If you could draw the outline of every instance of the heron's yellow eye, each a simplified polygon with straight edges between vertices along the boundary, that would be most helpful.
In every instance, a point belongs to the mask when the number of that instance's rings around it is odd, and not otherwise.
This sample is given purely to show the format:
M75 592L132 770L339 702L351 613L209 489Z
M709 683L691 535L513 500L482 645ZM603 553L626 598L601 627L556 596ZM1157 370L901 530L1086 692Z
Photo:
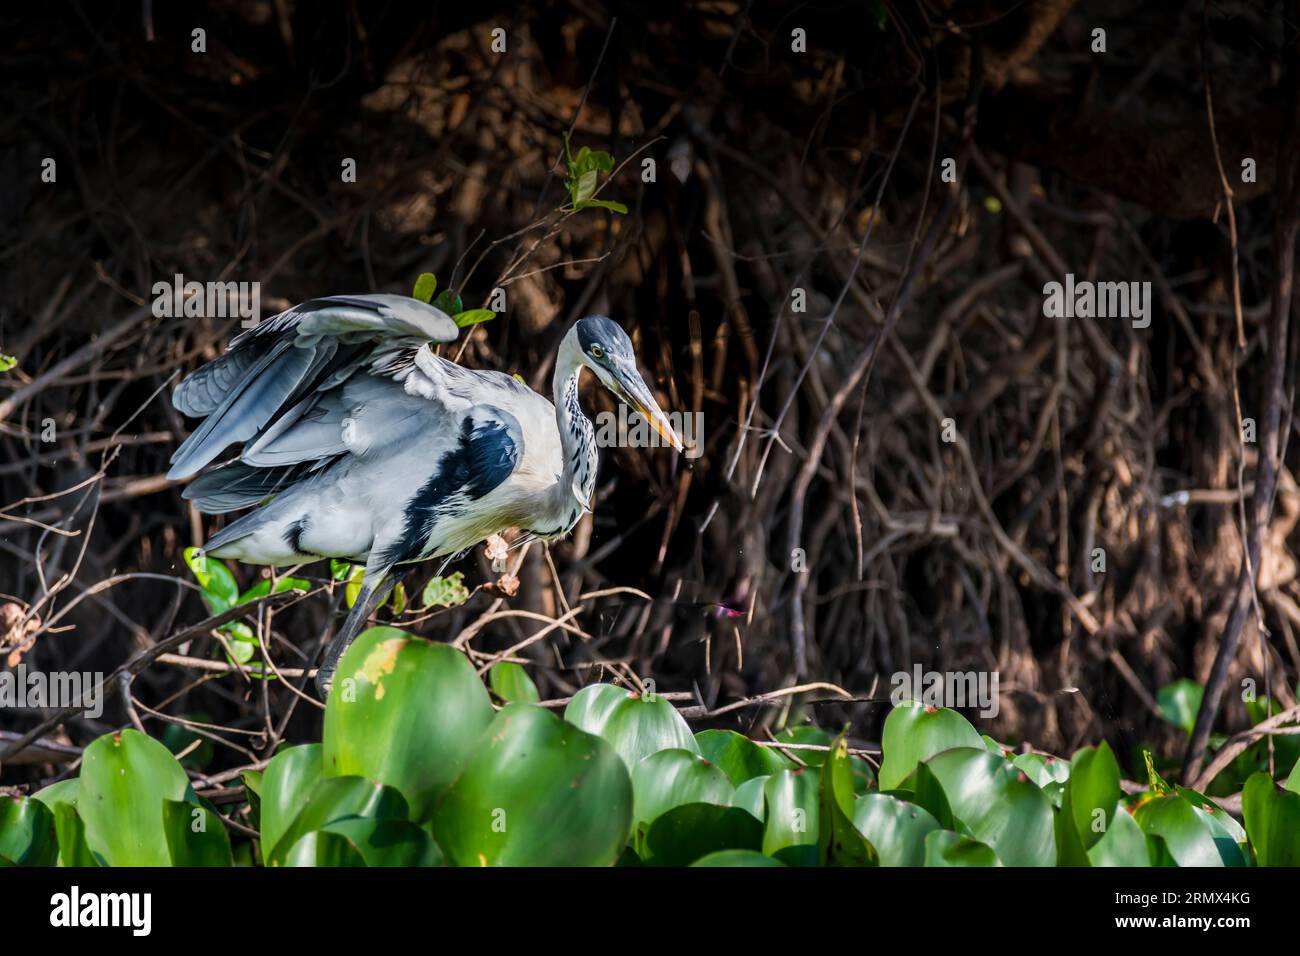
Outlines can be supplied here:
M603 358L604 352L602 348L598 345L593 344L590 349L590 353L593 358L599 359Z

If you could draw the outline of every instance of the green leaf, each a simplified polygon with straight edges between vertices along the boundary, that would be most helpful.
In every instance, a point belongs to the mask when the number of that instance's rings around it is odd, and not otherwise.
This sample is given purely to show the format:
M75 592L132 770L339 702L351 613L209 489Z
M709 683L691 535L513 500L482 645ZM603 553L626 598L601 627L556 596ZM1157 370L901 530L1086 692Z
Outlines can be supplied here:
M1112 816L1121 798L1119 765L1107 743L1103 742L1096 748L1084 748L1076 752L1070 766L1070 776L1066 784L1063 802L1054 822L1060 865L1089 866L1089 850L1098 843L1109 830Z
M1247 781L1243 792L1242 803L1246 831L1259 866L1300 866L1300 794L1278 786L1263 772L1252 775Z
M46 805L36 798L0 796L0 855L19 865L48 867L55 865L58 857L58 845L54 815Z
M245 787L245 795L250 808L249 819L249 825L255 829L260 829L261 813L261 798L263 783L264 771L250 770L241 771L240 777Z
M764 854L773 855L791 845L818 845L820 809L819 791L820 775L816 767L796 770L782 770L770 776L765 785L764 794L767 810L762 846Z
M503 701L522 703L537 703L540 699L539 691L521 664L507 661L500 661L491 667L488 673L489 684L493 692Z
M260 794L260 828L262 848L265 857L277 845L324 775L322 758L323 748L321 744L307 744L282 750L271 759L263 772Z
M165 838L168 846L173 866L233 866L233 860L230 841L224 825L216 813L201 805L184 801L164 800L162 813Z
M820 770L818 859L826 866L879 866L878 852L852 822L855 796L853 774L847 751L846 731L836 739Z
M640 695L610 684L593 684L581 689L565 708L564 719L585 731L600 736L612 744L631 771L642 758L664 749L679 748L698 754L698 746L687 724L670 702L659 695Z
M733 799L733 806L746 810L758 820L764 821L766 817L766 808L764 791L769 775L765 775L757 777L753 777L736 787Z
M1142 751L1148 776L1149 788L1159 795L1169 795L1175 793L1174 788L1164 780L1155 768L1151 752L1145 749Z
M353 565L349 572L345 589L345 603L348 608L352 608L359 596L364 583L365 568L361 565Z
M632 784L620 758L606 742L575 727L536 705L510 703L495 716L475 753L434 811L433 833L452 865L491 866L568 866L609 865L617 859L630 833L633 804Z
M1105 830L1087 852L1087 864L1094 867L1149 867L1151 863L1147 841L1140 826L1120 801L1111 810Z
M1203 687L1190 679L1180 679L1160 689L1157 694L1157 704L1164 719L1188 734L1192 732L1204 693Z
M360 817L376 820L404 820L408 818L408 804L401 794L393 788L357 776L335 776L322 779L273 849L266 855L267 865L274 866L292 865L288 862L291 849L304 836L342 819Z
M323 757L326 776L357 775L396 787L410 803L414 822L428 820L435 803L473 754L478 738L492 719L493 711L486 689L465 655L449 645L432 643L390 627L374 627L364 631L342 657L326 707L323 741Z
M41 802L52 812L56 804L60 802L67 802L75 807L79 789L79 780L75 776L67 779L54 783L34 793L33 798Z
M872 792L856 798L851 822L868 839L879 855L879 866L923 866L925 861L925 837L929 832L941 829L939 822L926 810L891 795Z
M77 804L77 811L84 824L87 843L93 853L111 866L165 866L171 862L164 829L163 806L166 800L194 800L194 795L184 771L169 751L160 742L128 728L118 733L104 735L91 743L84 753Z
M413 289L411 297L425 303L430 303L437 288L437 277L432 273L425 272L419 275Z
M436 576L430 579L423 589L421 597L422 608L427 609L433 607L453 607L464 603L470 597L470 592L463 582L464 577L463 572L458 571L445 577Z
M575 210L579 210L587 208L603 208L619 214L627 214L628 208L625 204L610 200L587 199L578 201L574 204Z
M773 858L752 850L743 850L734 849L717 851L698 859L690 865L694 867L774 867L781 868L785 865Z
M330 573L333 580L338 581L343 581L348 579L351 575L354 566L347 562L334 559L330 559Z
M985 748L979 735L964 717L952 710L926 707L915 701L904 700L892 709L885 722L882 738L883 762L878 776L880 790L893 790L924 760L943 751L958 747Z
M183 551L184 560L201 587L204 602L212 615L224 613L237 603L239 594L237 585L231 572L221 561L210 558L198 548L190 547Z
M323 830L317 830L303 834L284 853L278 865L289 867L363 867L367 864L360 850L344 835Z
M1135 820L1147 835L1161 837L1170 854L1180 867L1199 866L1222 866L1223 862L1210 830L1189 801L1180 795L1174 794L1154 797L1143 802L1135 812Z
M409 821L397 819L372 819L361 817L347 817L328 824L318 831L344 837L359 853L368 867L434 867L443 865L444 859L441 850L428 833Z
M688 803L705 803L731 807L735 788L722 771L697 754L676 748L659 751L644 758L633 769L631 777L634 795L633 825L649 824L670 809Z
M699 751L703 757L723 771L733 783L738 786L746 781L792 767L791 763L773 748L763 747L741 734L727 730L705 730L694 735Z
M784 728L776 736L777 742L801 745L811 745L829 748L833 741L832 735L818 727L806 724ZM808 766L820 766L826 758L827 750L807 750L793 748L788 752ZM786 769L792 766L786 754L782 754L786 759L782 766L775 769Z
M9 371L17 365L18 361L16 357L6 354L0 353L0 373Z
M463 304L461 296L452 289L449 288L440 293L433 303L434 307L452 317L463 310Z
M497 315L494 311L486 309L473 309L455 313L452 317L458 328L464 328L494 319Z
M994 850L984 843L949 830L935 830L926 835L924 841L925 867L998 867L1003 865Z
M749 812L735 808L703 803L688 803L674 808L659 816L650 827L645 837L646 861L655 866L686 866L716 853L729 850L757 851L762 843L763 827Z
M1056 862L1053 809L1047 797L1024 773L1005 760L988 753L981 743L978 747L949 750L930 758L926 763L942 787L955 819L965 826L974 838L991 846L1001 861L1008 866L1054 866Z
M66 802L58 802L53 807L59 850L59 867L98 867L103 863L91 850L86 840L84 824L73 804Z

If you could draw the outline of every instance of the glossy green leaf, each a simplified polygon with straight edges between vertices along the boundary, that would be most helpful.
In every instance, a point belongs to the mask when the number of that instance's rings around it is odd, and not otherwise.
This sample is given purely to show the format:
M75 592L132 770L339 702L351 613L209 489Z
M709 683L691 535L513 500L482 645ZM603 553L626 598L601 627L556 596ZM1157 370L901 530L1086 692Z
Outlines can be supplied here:
M640 695L609 684L596 684L582 688L566 707L564 719L583 730L600 736L612 744L631 771L642 758L665 749L678 748L698 753L698 746L687 724L668 700L659 695Z
M732 802L733 806L746 810L757 819L761 821L765 820L766 814L766 808L764 791L769 775L753 777L736 787Z
M797 845L817 845L819 833L820 803L820 775L816 767L796 770L782 770L770 776L765 785L764 794L767 810L761 851L771 856L786 847Z
M1243 791L1242 805L1246 831L1259 866L1300 866L1300 795L1275 784L1266 773L1257 773L1248 780Z
M320 780L308 799L269 854L264 850L268 866L288 865L289 852L302 837L314 831L322 830L330 824L347 818L360 817L375 820L406 820L409 814L407 802L399 791L391 787L357 776L334 776Z
M650 827L645 838L646 860L653 865L670 866L687 866L712 854L727 850L758 850L763 840L763 826L749 813L741 809L701 803L689 803L677 807L658 817Z
M923 866L925 861L924 837L930 832L941 829L939 822L926 810L891 795L873 792L857 797L854 806L852 822L878 852L880 866Z
M540 699L540 695L534 683L521 664L507 661L500 661L492 666L488 672L489 684L493 692L503 701L521 703L537 703Z
M1156 698L1158 707L1165 720L1189 734L1193 730L1204 692L1202 685L1188 679L1180 679L1160 689Z
M58 857L58 847L54 815L44 803L32 797L0 796L0 854L18 865L47 867L55 865Z
M452 317L457 327L464 328L492 320L497 316L494 311L486 309L473 309L456 313Z
M727 730L705 730L694 735L700 753L710 762L722 770L736 787L751 779L794 767L789 761L773 748L763 747L741 734Z
M1179 867L1204 866L1222 867L1223 862L1210 829L1197 814L1189 801L1176 793L1165 796L1157 796L1145 801L1138 807L1134 817L1145 834L1161 837Z
M348 817L328 823L318 831L343 836L359 852L367 867L434 867L444 864L442 852L429 834L409 821L396 819L373 819L361 817Z
M937 754L925 762L942 786L955 819L963 824L974 838L991 846L1002 863L1013 866L1053 866L1056 862L1053 809L1046 795L1019 770L1006 761L989 753L980 742L979 748L960 748Z
M287 748L274 756L263 771L260 794L260 831L263 856L267 856L279 842L307 801L324 775L322 744L310 744Z
M1066 784L1064 796L1055 824L1060 866L1087 866L1090 861L1089 850L1098 843L1109 830L1111 818L1121 797L1119 765L1108 745L1103 741L1097 748L1086 747L1076 752L1070 766L1070 776Z
M84 824L74 806L66 801L54 804L53 811L59 847L58 865L62 867L97 867L103 864L102 860L96 857L86 841Z
M295 841L292 846L286 849L278 865L289 867L326 867L331 868L364 867L366 863L362 853L346 836L322 830L316 830L304 834Z
M75 806L79 790L79 779L74 776L52 784L34 793L33 797L52 811L57 803L62 802L70 803Z
M463 310L462 297L454 290L449 288L441 292L434 300L432 304L447 315L453 316Z
M855 798L854 777L847 751L846 731L833 742L820 770L819 791L819 861L825 866L879 866L878 852L870 842L854 825L852 820Z
M833 742L832 735L818 727L806 724L784 728L776 736L777 742L807 746L829 747ZM820 766L826 757L826 750L806 750L792 747L789 752L805 765L812 767ZM777 769L795 768L791 762L787 762Z
M690 865L694 867L770 867L783 868L784 864L773 858L752 850L733 850L716 851L698 859Z
M209 557L198 548L190 547L183 551L184 560L202 589L203 599L210 612L215 615L227 611L237 603L239 594L238 587L232 574L223 562Z
M118 733L105 735L92 742L84 753L76 811L84 823L86 840L92 852L112 866L165 866L171 862L164 831L163 808L165 800L193 800L194 795L184 771L169 751L160 742L128 728Z
M432 273L425 272L419 275L413 287L412 297L424 303L430 303L437 288L437 277Z
M1150 857L1147 840L1140 826L1122 804L1117 802L1108 817L1105 830L1087 852L1087 864L1094 867L1150 867Z
M735 789L725 774L701 756L682 749L673 748L652 754L642 759L633 770L631 777L634 795L634 825L649 824L668 810L687 803L707 803L722 806L732 806Z
M609 865L617 859L631 831L633 794L627 770L612 746L535 705L509 704L497 714L461 775L445 794L434 815L433 828L436 839L452 865L537 866Z
M953 748L963 747L984 749L984 744L979 735L964 717L952 710L928 708L915 701L905 700L893 708L886 719L882 739L883 762L878 775L880 790L894 790L923 761L934 755Z
M486 689L465 655L449 645L432 643L387 626L363 631L341 660L326 707L323 742L325 775L357 775L395 787L407 797L416 823L428 819L436 802L469 759L494 713Z
M933 830L926 835L924 841L925 867L971 867L982 868L1003 866L998 856L990 846L971 838L949 830Z
M230 841L224 825L216 814L207 808L198 804L184 801L163 800L163 821L164 833L173 866L233 866L233 860Z

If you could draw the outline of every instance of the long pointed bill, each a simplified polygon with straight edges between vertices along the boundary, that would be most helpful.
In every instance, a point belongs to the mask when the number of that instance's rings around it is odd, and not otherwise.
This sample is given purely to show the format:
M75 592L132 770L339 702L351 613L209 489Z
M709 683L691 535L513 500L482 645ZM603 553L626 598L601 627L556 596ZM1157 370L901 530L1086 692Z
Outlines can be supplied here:
M619 369L616 375L616 381L621 392L620 396L628 405L641 414L656 432L679 453L683 451L684 445L667 416L660 408L647 386L635 370Z

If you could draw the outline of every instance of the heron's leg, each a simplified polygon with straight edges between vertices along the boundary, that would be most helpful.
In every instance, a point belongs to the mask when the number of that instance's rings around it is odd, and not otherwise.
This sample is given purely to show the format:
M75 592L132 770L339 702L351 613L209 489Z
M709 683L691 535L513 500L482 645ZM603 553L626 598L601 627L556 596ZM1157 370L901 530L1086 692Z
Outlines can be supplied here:
M323 701L328 696L339 661L371 615L386 599L404 575L381 572L382 576L364 575L359 593L341 628L330 641L324 659L316 672L315 682L319 695Z

